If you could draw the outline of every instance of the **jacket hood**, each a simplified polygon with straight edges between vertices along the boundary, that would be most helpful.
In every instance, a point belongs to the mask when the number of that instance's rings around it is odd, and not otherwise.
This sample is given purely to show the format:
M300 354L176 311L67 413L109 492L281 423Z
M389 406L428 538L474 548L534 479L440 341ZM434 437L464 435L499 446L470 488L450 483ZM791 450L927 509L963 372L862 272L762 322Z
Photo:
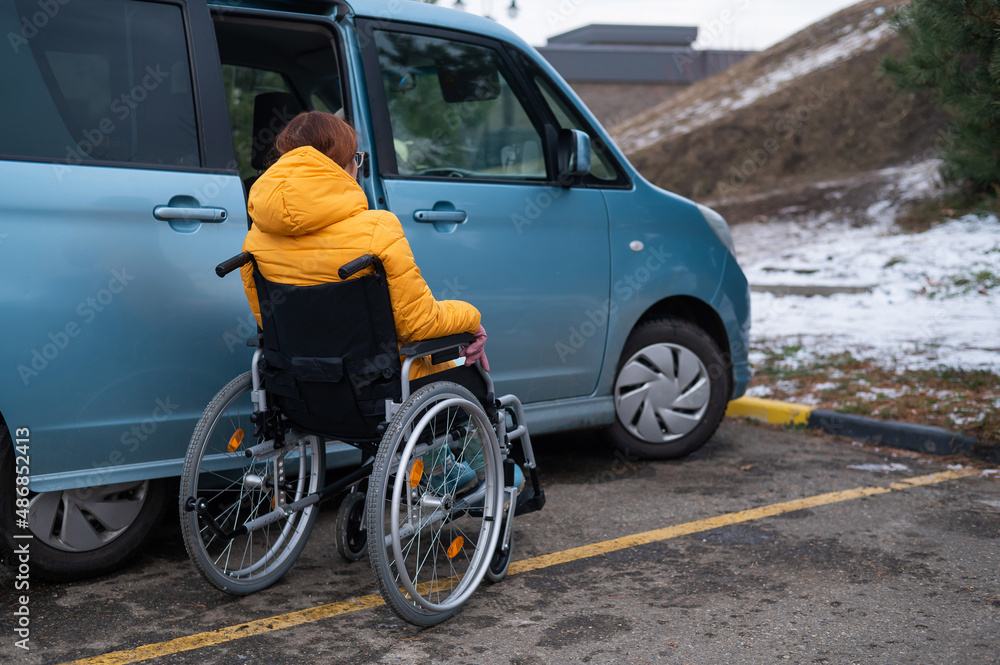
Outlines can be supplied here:
M265 233L287 236L296 236L308 234L367 210L367 199L358 183L342 168L331 159L311 146L303 146L282 155L252 186L248 200L248 211L257 229Z

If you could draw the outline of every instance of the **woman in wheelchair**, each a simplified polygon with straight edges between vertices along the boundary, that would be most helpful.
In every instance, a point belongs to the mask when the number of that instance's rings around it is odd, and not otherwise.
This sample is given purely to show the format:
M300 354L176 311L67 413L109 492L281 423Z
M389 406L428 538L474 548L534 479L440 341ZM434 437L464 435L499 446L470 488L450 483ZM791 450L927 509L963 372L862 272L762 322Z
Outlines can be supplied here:
M279 157L252 186L247 207L253 223L242 249L255 257L256 267L266 279L284 284L303 286L341 281L337 269L361 255L374 255L385 270L396 334L400 344L472 332L477 339L462 352L470 366L480 361L488 372L489 366L484 349L486 338L479 311L469 303L455 300L437 301L422 277L400 223L392 212L369 210L365 194L356 180L365 153L358 153L356 131L340 117L319 111L308 111L295 116L275 139L274 149ZM478 481L469 461L456 463L447 446L428 461L432 482L455 484L463 492L475 486ZM434 365L429 358L419 358L410 366L410 381L455 367L452 361ZM261 320L252 264L240 270L249 303L260 324ZM517 470L522 486L524 476Z
M367 551L378 585L388 605L403 619L419 625L433 625L454 614L484 578L495 583L505 576L511 560L513 516L541 508L544 503L521 405L515 396L495 397L485 352L486 335L477 309L467 302L436 300L422 277L398 219L390 212L370 210L356 177L365 155L358 152L355 130L335 115L312 111L296 116L274 140L278 157L250 190L248 208L253 223L241 254L216 268L221 277L240 266L247 297L261 328L250 372L234 379L210 403L193 433L181 480L181 518L186 547L198 570L216 587L234 594L247 594L273 584L291 567L309 536L321 499L346 493L337 515L337 548L346 560L358 560ZM327 442L346 442L361 451L362 462L332 483L325 483ZM530 472L531 485L526 490L522 466ZM451 361L464 354L463 367ZM244 441L245 428L255 433Z

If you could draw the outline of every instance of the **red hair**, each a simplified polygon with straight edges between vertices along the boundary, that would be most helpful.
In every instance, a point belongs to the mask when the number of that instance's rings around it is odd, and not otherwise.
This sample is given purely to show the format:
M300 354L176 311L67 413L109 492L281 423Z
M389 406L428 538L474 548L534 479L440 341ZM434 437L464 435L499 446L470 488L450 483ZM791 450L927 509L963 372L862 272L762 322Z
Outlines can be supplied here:
M280 156L299 147L311 146L320 151L346 170L357 149L357 134L353 127L337 116L330 113L318 111L306 111L293 118L277 136L275 140L275 148Z

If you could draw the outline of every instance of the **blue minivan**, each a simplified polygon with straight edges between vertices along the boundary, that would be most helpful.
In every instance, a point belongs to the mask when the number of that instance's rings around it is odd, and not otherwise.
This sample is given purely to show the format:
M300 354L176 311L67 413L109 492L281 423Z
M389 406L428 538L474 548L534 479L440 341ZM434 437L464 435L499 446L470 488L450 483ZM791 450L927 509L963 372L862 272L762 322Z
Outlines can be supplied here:
M108 571L138 547L171 497L194 424L216 391L250 365L246 340L257 333L239 279L218 280L214 266L239 251L248 227L245 193L263 167L276 131L303 109L338 113L355 125L368 158L359 179L372 207L392 210L401 220L425 279L437 297L471 301L482 311L497 390L521 397L532 433L599 427L619 450L640 458L685 456L713 436L729 401L742 395L748 383L749 292L725 222L716 212L652 186L636 172L566 83L526 42L490 20L411 0L0 0L0 119L0 306L3 312L0 359L0 546L9 553L15 527L30 521L33 574L62 578Z

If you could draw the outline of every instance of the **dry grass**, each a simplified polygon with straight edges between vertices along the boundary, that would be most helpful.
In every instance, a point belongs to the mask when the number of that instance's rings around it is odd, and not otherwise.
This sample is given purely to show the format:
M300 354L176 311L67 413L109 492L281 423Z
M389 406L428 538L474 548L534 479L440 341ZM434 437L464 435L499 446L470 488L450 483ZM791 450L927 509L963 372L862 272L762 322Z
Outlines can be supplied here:
M919 202L897 218L896 223L904 231L908 233L920 233L926 231L943 220L958 219L968 214L989 214L1000 215L1000 199L981 196L977 197L961 191L951 191L938 198L930 199Z

